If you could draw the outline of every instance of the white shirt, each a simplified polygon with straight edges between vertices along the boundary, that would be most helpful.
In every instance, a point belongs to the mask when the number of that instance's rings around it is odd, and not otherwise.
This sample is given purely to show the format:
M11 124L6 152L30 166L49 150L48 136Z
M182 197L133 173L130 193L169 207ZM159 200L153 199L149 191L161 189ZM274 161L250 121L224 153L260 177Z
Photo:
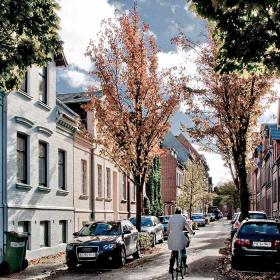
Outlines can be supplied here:
M169 234L168 239L168 246L169 250L177 251L185 248L187 244L187 238L184 234L184 229L188 230L190 234L194 234L189 224L184 216L180 214L176 214L171 217L170 217L168 225L167 232Z

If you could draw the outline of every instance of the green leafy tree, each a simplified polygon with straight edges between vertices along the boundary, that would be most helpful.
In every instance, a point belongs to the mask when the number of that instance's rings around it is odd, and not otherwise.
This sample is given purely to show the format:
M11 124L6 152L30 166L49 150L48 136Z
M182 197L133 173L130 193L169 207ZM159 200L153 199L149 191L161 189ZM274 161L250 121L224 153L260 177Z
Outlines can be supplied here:
M227 208L231 210L232 212L236 212L239 207L240 209L240 196L239 191L234 183L235 182L230 181L222 184L215 188L214 192L217 194L213 204L216 206L218 206L222 204L227 205Z
M264 66L274 70L280 70L280 1L276 0L211 0L207 1L203 0L192 0L192 6L198 14L209 21L211 27L214 31L215 38L219 43L218 49L217 64L216 70L223 72L228 72L237 71L241 72L245 69L250 72L254 72L257 70L262 70Z
M0 90L6 92L18 89L22 80L24 74L28 67L34 64L44 66L47 62L51 60L53 54L56 54L60 49L60 43L58 34L59 26L59 18L56 13L59 7L55 0L1 0L0 3L0 61Z
M185 177L185 181L180 194L177 201L177 205L188 212L190 216L192 213L194 208L198 206L202 206L204 197L207 192L206 187L206 182L205 169L202 164L190 161L186 166Z
M156 157L153 162L152 168L147 182L146 185L145 209L145 214L148 215L152 215L159 216L163 214L163 204L161 194L161 187L160 166L160 161L159 157Z

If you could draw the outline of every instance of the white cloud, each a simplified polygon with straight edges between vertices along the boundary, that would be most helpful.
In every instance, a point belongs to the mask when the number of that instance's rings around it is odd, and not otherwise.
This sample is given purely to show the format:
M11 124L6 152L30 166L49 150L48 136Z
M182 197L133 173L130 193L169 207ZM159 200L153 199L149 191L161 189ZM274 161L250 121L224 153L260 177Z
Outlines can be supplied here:
M91 39L94 39L99 31L102 20L114 17L115 6L109 5L106 0L84 0L80 1L76 0L60 0L60 4L61 8L59 14L61 21L61 30L60 34L62 39L64 42L64 49L68 62L77 66L80 68L89 71L91 64L89 60L90 59L83 56Z
M69 85L73 88L78 89L82 87L84 91L85 90L89 87L89 86L93 84L93 82L90 78L90 76L84 73L74 69L68 69L60 73L60 76L66 80Z

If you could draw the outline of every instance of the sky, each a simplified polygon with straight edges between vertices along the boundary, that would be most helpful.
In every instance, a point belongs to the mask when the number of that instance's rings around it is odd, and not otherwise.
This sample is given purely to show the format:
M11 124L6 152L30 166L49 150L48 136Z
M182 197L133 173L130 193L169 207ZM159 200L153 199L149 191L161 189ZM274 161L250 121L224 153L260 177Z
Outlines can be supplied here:
M62 93L67 93L83 91L96 82L88 74L92 66L89 60L84 54L91 39L95 39L101 27L101 21L104 19L113 18L116 9L122 12L126 12L134 6L134 0L59 0L60 8L59 15L61 19L61 29L60 34L61 38L64 43L64 51L69 65L63 69L59 69L57 73L57 92ZM193 60L195 56L193 51L185 52L178 49L170 43L171 38L175 37L179 32L183 32L189 38L198 44L202 44L206 42L206 23L191 12L185 0L138 0L137 5L142 21L148 23L152 32L156 38L160 51L158 55L160 68L184 65L188 74L192 75L196 72ZM220 182L226 181L231 179L229 171L225 166L219 155L207 152L200 151L206 157L210 170L210 176L212 176L214 185ZM175 114L171 121L171 130L175 135L181 133L181 123L188 124L189 120L182 110ZM277 107L274 103L262 118L261 122L275 120Z

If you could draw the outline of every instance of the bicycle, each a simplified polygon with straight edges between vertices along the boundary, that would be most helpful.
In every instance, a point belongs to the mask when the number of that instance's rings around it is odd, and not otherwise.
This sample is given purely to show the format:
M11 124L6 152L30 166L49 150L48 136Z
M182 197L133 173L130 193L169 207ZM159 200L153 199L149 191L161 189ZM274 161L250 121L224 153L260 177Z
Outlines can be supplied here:
M184 279L184 274L185 276L187 267L183 260L182 255L182 251L178 250L180 251L172 251L171 256L171 258L175 258L176 262L175 263L175 267L172 272L172 280L177 279L175 280L179 279L179 275L181 275L181 279ZM175 279L174 277L174 273L176 277Z

